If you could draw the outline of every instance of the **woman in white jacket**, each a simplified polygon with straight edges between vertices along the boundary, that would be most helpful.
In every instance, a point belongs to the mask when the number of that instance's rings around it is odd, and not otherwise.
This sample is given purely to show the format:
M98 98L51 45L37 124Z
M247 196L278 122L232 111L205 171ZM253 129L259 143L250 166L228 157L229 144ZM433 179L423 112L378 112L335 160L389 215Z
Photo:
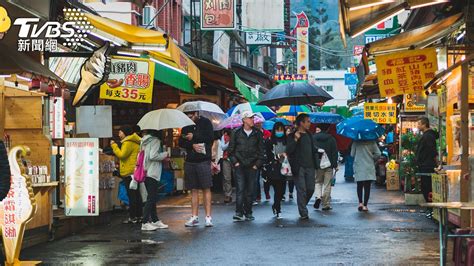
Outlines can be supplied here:
M144 169L146 170L147 176L145 180L145 184L148 196L145 206L144 213L143 222L141 230L146 231L153 231L159 229L165 229L169 226L160 221L157 215L156 205L158 200L158 196L160 181L162 170L162 161L168 157L168 153L163 151L162 147L162 143L159 136L161 136L161 132L153 130L144 130L144 136L141 141L140 149L144 151L145 155L144 160Z

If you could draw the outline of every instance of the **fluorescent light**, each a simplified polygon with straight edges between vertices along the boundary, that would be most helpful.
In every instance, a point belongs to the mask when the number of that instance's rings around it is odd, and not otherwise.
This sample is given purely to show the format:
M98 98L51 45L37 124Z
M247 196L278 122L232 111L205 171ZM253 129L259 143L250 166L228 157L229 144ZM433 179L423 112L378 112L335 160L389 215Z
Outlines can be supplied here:
M140 57L141 54L137 53L130 52L124 51L117 51L117 54L122 55L136 57Z
M464 37L466 32L467 31L463 31L456 39L458 41Z
M87 46L82 44L83 43L79 43L79 46L85 49L93 52L94 50L91 48Z
M90 41L86 39L84 39L82 40L88 44L93 47L97 47L97 44L93 43Z
M105 41L107 41L113 43L117 46L121 46L121 44L111 39L105 37L93 31L91 31L88 33L96 37Z
M449 2L449 0L437 0L429 2L428 2L416 5L413 5L413 7L410 3L409 8L411 9L415 9L427 6L438 4L445 3ZM410 0L409 2L411 2Z
M20 75L16 75L17 78L20 79L24 80L29 82L33 80L30 78L24 77Z
M365 27L356 31L354 34L350 35L351 38L354 38L360 35L374 27L379 24L401 13L405 11L404 7L402 5L399 10L394 11L396 12L391 13L383 18L373 23L372 23Z
M366 8L375 6L383 4L392 3L395 1L393 0L385 0L378 2L374 2L366 4L356 6L352 7L349 7L349 10L352 11L353 11Z
M150 58L150 60L162 66L166 67L175 71L181 73L185 75L189 74L188 73L182 70L169 65L162 62L154 58Z
M390 96L387 101L388 104L392 104L393 102L393 100Z
M156 51L160 51L162 52L166 51L166 47L164 46L132 46L131 48L134 50L143 50Z
M0 78L9 78L12 76L10 75L0 75Z

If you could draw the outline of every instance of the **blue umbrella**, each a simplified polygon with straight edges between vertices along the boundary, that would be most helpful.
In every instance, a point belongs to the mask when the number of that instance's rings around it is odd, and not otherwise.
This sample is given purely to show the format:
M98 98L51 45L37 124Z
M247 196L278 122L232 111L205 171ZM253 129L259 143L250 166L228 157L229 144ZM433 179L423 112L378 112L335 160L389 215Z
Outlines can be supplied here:
M288 120L283 118L273 118L269 120L272 121L276 123L276 122L280 122L285 126L291 126L292 124L293 123Z
M313 113L309 113L310 118L312 123L319 124L317 123L336 124L344 120L344 119L341 115L332 113L324 112L315 112Z
M266 130L270 130L269 131L273 130L273 128L276 122L268 120L266 121L264 121L262 125L262 128Z
M357 141L371 140L375 140L384 134L385 130L383 127L371 120L365 119L361 117L354 117L345 120L339 123L336 128L337 130L337 134L350 138Z

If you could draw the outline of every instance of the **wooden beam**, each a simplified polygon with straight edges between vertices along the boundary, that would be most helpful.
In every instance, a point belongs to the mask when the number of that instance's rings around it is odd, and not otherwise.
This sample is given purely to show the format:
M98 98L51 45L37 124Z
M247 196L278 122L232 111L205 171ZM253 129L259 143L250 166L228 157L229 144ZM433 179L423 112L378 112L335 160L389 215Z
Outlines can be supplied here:
M471 182L469 178L467 178L470 172L469 165L469 96L469 88L468 84L469 74L469 61L465 60L461 67L461 104L460 108L461 118L461 145L462 149L461 160L461 169L460 192L460 198L461 202L469 202L470 200L471 189L470 186ZM471 216L471 212L467 210L461 212L461 227L471 227L471 222L470 220Z

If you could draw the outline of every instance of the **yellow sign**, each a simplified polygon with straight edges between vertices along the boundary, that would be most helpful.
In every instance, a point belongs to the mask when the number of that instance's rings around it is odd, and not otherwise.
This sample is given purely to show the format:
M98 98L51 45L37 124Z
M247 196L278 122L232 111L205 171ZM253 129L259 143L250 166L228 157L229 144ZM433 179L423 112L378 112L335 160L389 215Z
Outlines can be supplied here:
M379 124L396 124L397 118L397 108L396 104L380 103L364 103L364 119L369 119Z
M404 99L405 107L404 111L407 112L425 112L426 106L426 104L420 104L421 100L422 101L426 102L426 95L423 91L422 93L417 93L413 94L409 93L404 95Z
M423 92L425 83L434 78L435 73L438 69L436 52L435 48L428 48L426 49L405 51L388 55L378 56L375 58L380 94L382 97L386 97L406 94L407 93L419 93Z
M111 70L108 79L100 88L100 99L145 103L152 103L154 77L155 71L155 64L147 59L120 57L113 57L111 60Z
M438 91L439 112L442 114L445 114L447 110L447 89L445 85L441 85L439 90Z
M194 81L195 85L197 88L201 87L201 81L200 77L201 77L199 68L195 65L191 59L179 48L179 46L172 41L168 43L169 47L170 54L173 60L178 66L180 69L188 73L188 77L192 80Z
M9 160L11 172L11 184L10 189L5 199L0 202L0 224L5 252L6 259L5 264L8 265L20 265L19 257L26 225L33 217L36 211L36 205L32 188L30 177L22 175L17 159L20 154L23 156L27 155L28 149L24 147L14 147L9 154ZM37 263L29 262L31 265Z
M309 28L305 27L298 27L297 30L297 37L298 41L297 48L297 66L298 64L297 74L304 74L302 75L308 74L309 62L309 48L308 44L309 38Z
M446 191L446 185L444 181L443 183L443 176L439 174L432 174L432 201L433 203L440 202L445 202L446 200L444 196ZM439 210L434 208L433 213L433 218L439 221Z

